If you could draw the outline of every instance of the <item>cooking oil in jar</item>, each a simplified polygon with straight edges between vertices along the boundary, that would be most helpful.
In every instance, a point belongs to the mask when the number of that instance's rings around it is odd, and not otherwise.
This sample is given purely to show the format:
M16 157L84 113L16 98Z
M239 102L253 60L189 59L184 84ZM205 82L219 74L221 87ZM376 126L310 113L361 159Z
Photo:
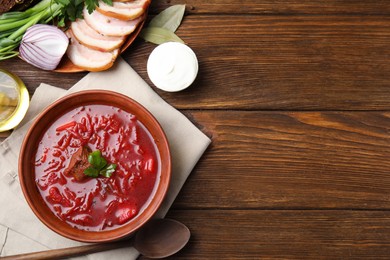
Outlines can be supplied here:
M29 104L29 96L28 91L26 87L20 78L13 74L7 71L0 69L0 132L6 131L14 128L21 122L27 111Z

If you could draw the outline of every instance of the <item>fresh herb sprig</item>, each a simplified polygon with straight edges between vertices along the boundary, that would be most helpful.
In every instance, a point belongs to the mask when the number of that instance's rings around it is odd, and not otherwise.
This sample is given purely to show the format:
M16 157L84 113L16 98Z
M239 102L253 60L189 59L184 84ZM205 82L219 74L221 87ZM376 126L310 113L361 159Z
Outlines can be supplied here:
M99 0L85 0L85 4L87 9L89 13L92 13L96 8L97 7L99 6ZM101 0L105 3L111 6L113 5L112 0ZM74 1L76 0L72 0Z
M61 12L59 16L58 17L58 26L63 27L65 26L67 21L74 21L79 18L82 19L83 17L83 11L84 7L86 7L88 11L88 13L92 13L99 5L99 0L52 0L57 4L61 5ZM112 0L101 0L105 3L111 6L113 5Z
M90 177L95 177L93 178L99 177L99 175L109 178L114 172L116 168L116 164L108 164L105 158L101 156L101 152L100 150L96 150L96 151L91 152L88 157L88 161L91 165L91 166L84 170L84 174Z

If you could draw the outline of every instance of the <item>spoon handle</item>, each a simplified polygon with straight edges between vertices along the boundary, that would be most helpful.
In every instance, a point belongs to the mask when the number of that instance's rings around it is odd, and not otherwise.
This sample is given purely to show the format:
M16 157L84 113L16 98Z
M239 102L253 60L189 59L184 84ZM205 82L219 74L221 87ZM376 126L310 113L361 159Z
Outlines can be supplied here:
M98 252L129 246L132 244L128 239L123 241L108 243L94 244L75 247L59 249L50 250L30 253L21 254L12 256L0 257L0 259L25 260L39 260L58 259L83 255Z

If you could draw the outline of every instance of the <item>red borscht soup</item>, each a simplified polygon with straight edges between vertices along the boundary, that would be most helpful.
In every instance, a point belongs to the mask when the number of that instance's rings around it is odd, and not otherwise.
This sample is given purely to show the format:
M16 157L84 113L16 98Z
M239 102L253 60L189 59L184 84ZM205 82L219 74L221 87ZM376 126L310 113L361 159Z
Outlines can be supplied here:
M161 167L159 152L153 138L144 125L132 114L115 107L104 105L86 105L72 110L61 116L51 125L41 137L35 158L35 177L36 183L42 197L50 209L56 216L70 225L82 230L95 231L114 229L128 222L139 214L148 203L149 199L153 196L159 180ZM85 169L91 165L88 158L91 153L98 151L106 161L108 165L116 165L115 169L109 177L105 176L92 177L85 175Z

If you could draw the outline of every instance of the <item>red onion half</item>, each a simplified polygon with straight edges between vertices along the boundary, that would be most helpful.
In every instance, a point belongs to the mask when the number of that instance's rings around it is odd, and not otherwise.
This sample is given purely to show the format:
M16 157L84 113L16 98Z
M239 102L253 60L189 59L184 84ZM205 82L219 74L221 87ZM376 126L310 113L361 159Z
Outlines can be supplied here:
M69 44L69 40L65 33L55 26L42 24L37 24L30 27L25 33L22 39L19 49L20 55L22 59L36 67L40 68L44 70L54 70L58 65L66 51Z

